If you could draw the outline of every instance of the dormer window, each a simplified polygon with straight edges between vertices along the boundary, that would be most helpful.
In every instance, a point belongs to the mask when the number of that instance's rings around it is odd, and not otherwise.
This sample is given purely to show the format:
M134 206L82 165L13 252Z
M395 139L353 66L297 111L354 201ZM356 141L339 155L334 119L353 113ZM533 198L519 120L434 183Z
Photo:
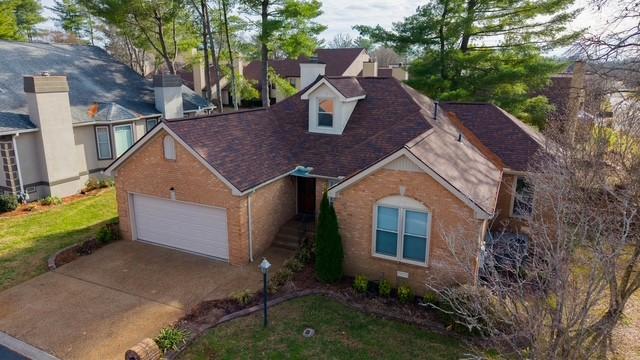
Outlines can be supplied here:
M334 100L330 99L320 99L318 105L319 103L318 110L318 127L333 127Z

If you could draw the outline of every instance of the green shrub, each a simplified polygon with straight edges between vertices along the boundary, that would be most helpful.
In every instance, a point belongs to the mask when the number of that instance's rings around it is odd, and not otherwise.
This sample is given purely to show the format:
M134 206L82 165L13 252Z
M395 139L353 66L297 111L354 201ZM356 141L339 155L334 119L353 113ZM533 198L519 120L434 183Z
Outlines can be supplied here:
M343 275L343 257L344 257L337 217L334 208L329 203L326 190L322 199L316 234L316 254L315 265L316 275L320 281L327 283L334 283L340 280Z
M98 187L101 188L113 187L115 184L114 180L112 179L100 179L98 183Z
M295 273L299 272L304 268L304 264L299 260L295 257L291 259L290 259L285 262L284 267L288 269L292 272Z
M270 282L276 286L277 287L279 287L283 285L289 281L293 278L294 274L291 270L286 267L283 267L277 272L273 275Z
M250 303L253 297L253 293L248 289L245 289L245 290L234 292L231 296L235 302L236 301L239 304L244 306Z
M106 225L102 227L101 227L96 235L96 240L101 244L106 244L116 240L117 236L116 231L113 225Z
M186 344L188 333L186 331L174 328L163 328L158 336L154 340L162 352L165 353L172 350L175 351L179 350L180 346Z
M312 260L313 256L313 252L312 245L308 244L310 245L303 245L298 251L296 255L296 259L303 264L307 264Z
M93 177L88 179L83 190L84 192L88 192L99 188L100 186L100 182L97 178Z
M365 276L361 275L357 275L354 280L353 287L358 293L364 293L367 291L368 287L368 280Z
M15 210L18 206L18 202L16 196L6 194L8 195L0 195L0 213L8 212L11 211Z
M59 205L63 203L63 201L61 198L54 196L47 196L39 201L40 205L46 206Z
M434 292L432 291L428 291L423 297L423 302L426 304L430 304L438 306L440 303L440 299L438 295Z
M379 289L379 295L383 297L389 297L391 293L391 286L390 282L384 279L380 280L378 291Z
M398 291L398 298L401 303L408 303L412 301L413 299L413 293L410 287L406 286L400 286L397 291Z

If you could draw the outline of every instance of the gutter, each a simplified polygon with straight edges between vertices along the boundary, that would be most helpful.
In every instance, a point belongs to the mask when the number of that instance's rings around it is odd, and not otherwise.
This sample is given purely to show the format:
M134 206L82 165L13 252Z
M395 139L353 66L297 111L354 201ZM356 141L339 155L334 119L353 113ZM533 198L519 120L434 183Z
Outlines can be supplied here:
M19 130L14 130L2 132L0 132L0 136L9 135L16 135L16 136L22 133L25 133L36 132L40 130L39 128L35 128L31 129Z

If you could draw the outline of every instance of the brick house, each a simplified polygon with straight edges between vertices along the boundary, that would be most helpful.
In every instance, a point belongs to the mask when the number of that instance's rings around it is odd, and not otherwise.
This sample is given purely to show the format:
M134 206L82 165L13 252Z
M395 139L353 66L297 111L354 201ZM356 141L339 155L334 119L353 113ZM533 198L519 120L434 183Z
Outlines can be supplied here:
M394 283L405 282L421 293L426 279L445 285L455 281L474 281L484 240L494 220L526 215L512 189L517 187L529 160L543 145L544 139L518 120L493 105L458 103L438 104L392 77L327 77L318 63L302 63L300 72L313 78L301 92L269 108L166 121L149 133L107 169L115 175L121 230L125 239L143 241L220 259L235 265L255 261L292 219L316 218L322 192L327 189L338 215L345 253L345 268L348 275L363 274L372 279L386 278ZM460 239L453 248L448 240L453 233ZM465 257L451 255L458 250L464 250Z

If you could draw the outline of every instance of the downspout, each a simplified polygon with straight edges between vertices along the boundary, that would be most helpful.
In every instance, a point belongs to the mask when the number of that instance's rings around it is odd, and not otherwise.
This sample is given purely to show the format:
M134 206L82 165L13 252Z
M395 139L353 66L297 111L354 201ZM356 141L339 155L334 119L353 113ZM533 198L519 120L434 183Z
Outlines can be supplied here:
M12 136L12 143L14 151L15 158L18 176L18 178L20 185L20 190L23 195L24 193L24 186L21 171L19 158L16 140L16 137L19 136L19 133L15 134L17 135Z
M249 248L249 252L250 262L254 262L253 251L253 246L252 225L252 215L251 200L252 196L255 191L255 190L248 194L247 200L248 216L248 228Z

